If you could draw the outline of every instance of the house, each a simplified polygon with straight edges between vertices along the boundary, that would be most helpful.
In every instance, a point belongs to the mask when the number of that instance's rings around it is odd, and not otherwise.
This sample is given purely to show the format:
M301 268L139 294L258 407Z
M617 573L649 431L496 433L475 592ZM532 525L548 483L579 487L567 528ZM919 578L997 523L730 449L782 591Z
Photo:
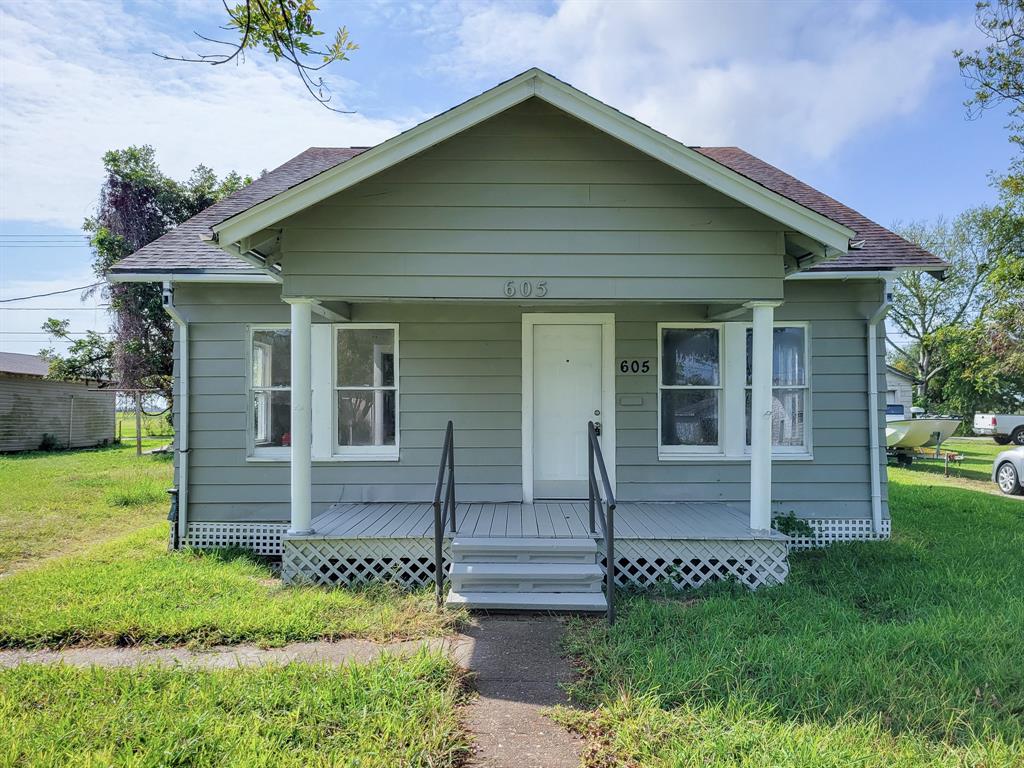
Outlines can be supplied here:
M886 365L886 401L887 409L895 412L896 408L902 409L901 412L906 418L910 418L913 404L913 391L917 381L913 376L891 366Z
M351 584L385 577L420 584L450 572L455 600L483 606L601 607L601 573L640 587L665 579L681 587L728 575L753 586L785 579L789 541L771 527L773 515L794 513L815 527L814 543L889 535L883 425L885 279L899 270L943 271L945 263L825 195L735 147L687 147L534 68L373 148L312 148L117 264L112 280L163 282L166 306L177 321L176 366L178 534L190 547L241 545L281 557L284 580ZM455 533L445 532L431 510L448 508L448 463L454 464ZM453 423L454 461L441 462L448 421ZM594 488L597 523L605 523L615 499L611 536L589 519ZM592 476L588 454L594 442L600 449Z
M50 380L46 378L49 370L49 363L39 356L6 352L0 352L0 453L39 449L46 435L50 435L54 445L77 448L94 446L113 442L115 435L115 394L113 390L99 390L97 382Z

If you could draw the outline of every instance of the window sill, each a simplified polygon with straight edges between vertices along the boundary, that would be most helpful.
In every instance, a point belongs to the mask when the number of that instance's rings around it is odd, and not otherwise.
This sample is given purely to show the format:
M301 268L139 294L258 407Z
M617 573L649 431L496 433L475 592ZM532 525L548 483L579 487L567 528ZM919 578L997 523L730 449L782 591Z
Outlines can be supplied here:
M658 458L659 462L724 463L750 463L750 455L729 455L718 453L696 453L688 454L659 452ZM773 463L796 461L813 461L813 454L807 453L787 453L783 454L772 454L771 459Z
M312 457L311 464L370 463L397 463L400 459L398 454L390 455L375 454L377 455L358 455L344 456L338 455L327 457ZM246 463L267 463L290 464L290 456L259 456L251 455L246 457Z

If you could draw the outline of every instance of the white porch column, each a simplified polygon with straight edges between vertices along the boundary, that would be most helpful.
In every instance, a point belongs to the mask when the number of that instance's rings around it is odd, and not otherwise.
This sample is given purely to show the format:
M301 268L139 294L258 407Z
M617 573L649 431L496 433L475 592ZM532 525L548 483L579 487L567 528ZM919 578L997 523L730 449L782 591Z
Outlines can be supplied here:
M290 305L291 321L291 410L290 493L291 520L289 533L312 533L311 512L311 450L312 428L311 343L311 315L313 300L305 298L285 299Z
M756 530L768 530L771 526L772 462L771 456L772 418L773 339L774 310L781 302L755 301L747 304L753 311L752 352L751 409L750 526Z

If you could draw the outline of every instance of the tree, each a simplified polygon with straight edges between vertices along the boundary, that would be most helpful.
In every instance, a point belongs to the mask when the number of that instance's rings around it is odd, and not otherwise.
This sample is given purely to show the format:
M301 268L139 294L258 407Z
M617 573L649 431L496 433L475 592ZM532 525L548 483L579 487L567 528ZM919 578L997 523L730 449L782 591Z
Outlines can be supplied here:
M989 282L993 259L991 235L986 225L988 209L973 209L962 214L951 222L941 218L932 224L920 222L895 227L902 236L947 261L951 265L942 281L920 272L902 272L892 286L893 297L889 317L898 330L911 341L905 348L890 340L890 347L899 367L914 375L919 380L918 393L919 400L927 400L929 382L946 368L935 359L939 333L945 329L971 323L985 317L994 299Z
M314 24L313 14L319 10L314 0L246 0L233 6L222 0L227 17L226 24L220 29L238 34L236 40L228 41L215 39L195 32L197 38L223 48L211 53L198 53L189 57L156 55L168 60L217 65L244 60L245 51L261 48L277 61L285 60L294 66L304 87L321 104L332 111L346 112L328 105L331 99L328 87L319 72L334 62L348 60L348 55L359 47L350 40L347 28L343 26L337 29L330 44L322 48L313 47L317 38L326 34Z
M185 182L174 181L160 172L152 146L133 147L106 152L103 159L106 174L101 191L96 215L85 220L82 228L91 235L94 273L104 279L113 265L224 196L252 181L233 172L221 179L210 169L200 164ZM148 283L114 283L102 288L113 316L111 341L95 333L74 341L63 357L50 349L42 352L50 361L50 378L114 379L123 389L159 389L170 402L172 367L172 324L162 305L161 286ZM68 340L68 321L50 318L42 328L56 339Z

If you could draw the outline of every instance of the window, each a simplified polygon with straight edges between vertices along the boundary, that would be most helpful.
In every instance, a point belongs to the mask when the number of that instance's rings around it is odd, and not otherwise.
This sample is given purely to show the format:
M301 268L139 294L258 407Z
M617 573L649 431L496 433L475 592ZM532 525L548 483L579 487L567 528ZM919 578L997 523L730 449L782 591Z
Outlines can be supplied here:
M290 445L290 418L291 404L290 381L290 331L286 328L252 328L251 333L251 362L250 379L251 387L253 451L254 455L284 453Z
M659 378L659 443L661 451L671 453L716 453L720 451L722 377L721 373L722 347L720 328L716 326L696 326L676 324L660 325Z
M384 456L398 457L398 325L359 325L336 326L335 339L335 371L334 375L336 431L335 451L342 456L376 458Z
M802 326L775 326L773 333L772 412L771 438L774 453L806 452L808 444L806 415L808 390L806 329ZM751 438L752 329L748 328L746 332L746 404L745 408L746 446L750 446Z

